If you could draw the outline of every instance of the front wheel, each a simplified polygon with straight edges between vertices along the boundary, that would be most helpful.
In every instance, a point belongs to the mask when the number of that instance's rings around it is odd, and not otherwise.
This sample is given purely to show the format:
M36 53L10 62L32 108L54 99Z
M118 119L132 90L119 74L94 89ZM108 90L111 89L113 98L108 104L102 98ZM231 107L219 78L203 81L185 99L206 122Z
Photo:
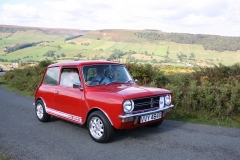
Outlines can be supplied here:
M43 100L38 100L35 105L35 112L37 117L39 121L44 122L45 122L49 121L51 116L46 112L44 104L42 101Z
M88 131L92 139L97 142L102 143L106 142L112 139L114 133L114 129L113 127L106 116L100 111L96 111L90 114L88 119L87 124Z

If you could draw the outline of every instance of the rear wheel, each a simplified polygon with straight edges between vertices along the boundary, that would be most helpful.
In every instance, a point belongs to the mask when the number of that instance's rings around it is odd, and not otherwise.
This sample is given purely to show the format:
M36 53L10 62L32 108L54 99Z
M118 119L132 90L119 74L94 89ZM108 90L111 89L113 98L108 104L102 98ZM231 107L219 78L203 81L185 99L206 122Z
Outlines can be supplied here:
M147 125L147 127L151 127L154 128L160 126L162 124L163 120L161 120L161 121L150 124Z
M44 102L43 104L42 100L38 100L35 105L35 112L37 117L39 121L44 122L45 122L49 121L51 116L46 112Z
M87 124L88 131L92 139L97 142L102 143L106 142L112 139L114 133L114 129L113 127L106 116L100 111L96 111L90 114L88 119Z

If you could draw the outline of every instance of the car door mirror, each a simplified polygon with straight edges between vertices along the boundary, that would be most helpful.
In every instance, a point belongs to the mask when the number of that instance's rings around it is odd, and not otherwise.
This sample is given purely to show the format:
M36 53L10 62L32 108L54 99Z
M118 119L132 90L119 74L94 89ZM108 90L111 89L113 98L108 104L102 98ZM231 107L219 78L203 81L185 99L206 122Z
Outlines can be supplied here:
M83 90L83 88L81 84L79 83L74 83L73 86L73 88L79 88L82 92Z
M80 86L80 84L78 83L74 83L73 86L73 88L79 88Z

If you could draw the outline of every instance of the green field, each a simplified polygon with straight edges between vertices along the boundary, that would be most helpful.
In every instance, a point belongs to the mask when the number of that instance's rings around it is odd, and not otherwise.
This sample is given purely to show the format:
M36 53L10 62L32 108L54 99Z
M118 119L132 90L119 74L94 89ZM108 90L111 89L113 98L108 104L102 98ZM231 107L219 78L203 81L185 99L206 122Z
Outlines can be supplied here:
M116 50L119 50L127 54L120 59L123 61L129 56L127 53L131 51L136 52L130 57L134 57L136 61L147 63L163 64L170 65L184 65L189 62L193 65L207 66L220 63L227 65L231 65L240 61L240 51L228 51L220 52L213 50L204 50L203 45L191 44L182 44L164 41L148 41L145 39L140 39L133 35L134 31L124 30L115 30L97 31L91 32L81 37L67 41L64 40L64 36L59 35L47 34L39 30L28 30L26 31L19 31L12 33L0 32L0 63L5 63L20 62L39 61L47 58L50 59L54 59L57 61L62 61L73 60L78 58L85 59L108 59L111 54ZM25 48L8 53L3 50L7 47L12 47L17 44L33 43L34 42L43 42L31 47ZM49 51L53 51L54 55L50 57L42 56ZM185 55L185 58L181 59L177 56L181 54ZM194 60L190 58L191 54L194 54ZM169 54L167 56L167 50ZM64 54L64 57L60 56ZM77 56L81 55L81 57Z

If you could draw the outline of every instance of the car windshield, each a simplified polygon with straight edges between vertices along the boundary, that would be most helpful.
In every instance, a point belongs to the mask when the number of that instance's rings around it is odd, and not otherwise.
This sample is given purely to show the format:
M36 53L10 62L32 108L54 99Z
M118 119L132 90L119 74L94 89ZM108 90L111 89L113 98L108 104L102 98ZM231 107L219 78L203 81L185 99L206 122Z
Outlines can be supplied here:
M106 85L116 83L132 83L134 82L130 74L124 65L112 65L107 64L109 65L100 65L84 66L83 68L84 80L86 85L91 86L102 85Z

